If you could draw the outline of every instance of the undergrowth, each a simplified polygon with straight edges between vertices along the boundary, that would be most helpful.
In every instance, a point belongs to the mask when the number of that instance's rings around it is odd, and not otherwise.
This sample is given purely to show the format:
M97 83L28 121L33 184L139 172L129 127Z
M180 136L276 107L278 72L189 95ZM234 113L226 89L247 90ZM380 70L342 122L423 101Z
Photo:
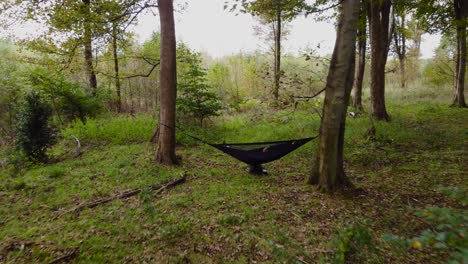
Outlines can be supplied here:
M305 184L304 180L309 173L316 142L309 143L282 159L265 165L270 175L262 177L248 175L246 166L220 152L190 138L186 133L214 142L255 142L308 137L316 135L320 120L315 112L306 108L263 111L247 111L229 116L214 118L202 128L179 123L177 152L183 159L179 167L158 166L154 162L155 146L148 142L156 126L156 120L149 116L108 116L88 120L87 124L75 123L62 131L63 142L50 152L55 155L76 149L71 135L78 137L83 144L82 155L75 158L67 156L54 164L31 164L14 174L15 168L3 162L0 183L0 262L13 263L50 262L76 249L77 254L70 260L76 263L159 262L226 263L326 263L443 263L455 257L451 253L466 252L466 232L466 205L441 194L440 185L451 190L466 184L468 126L465 109L452 108L432 102L410 104L390 101L388 106L392 121L388 123L373 121L365 114L347 120L345 150L346 173L356 188L352 191L326 195ZM137 188L142 188L139 195L69 214L63 213L81 204ZM187 182L157 196L148 187L183 175L187 175ZM383 237L386 233L405 240L403 248L398 248ZM376 127L376 137L370 137L365 133L372 124ZM453 245L453 234L459 240Z

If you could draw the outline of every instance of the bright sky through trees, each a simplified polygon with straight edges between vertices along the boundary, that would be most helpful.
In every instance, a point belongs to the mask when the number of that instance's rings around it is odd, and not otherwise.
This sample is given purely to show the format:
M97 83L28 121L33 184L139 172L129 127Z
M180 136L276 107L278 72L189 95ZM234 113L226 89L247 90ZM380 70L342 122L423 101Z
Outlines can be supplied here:
M245 14L236 15L223 9L224 0L190 0L186 6L176 5L176 32L178 40L182 40L192 48L205 52L216 58L240 52L251 52L255 50L266 51L268 46L259 38L255 36L253 27L259 23L251 15ZM291 22L291 31L284 43L284 52L296 54L308 47L315 49L322 55L331 54L334 44L336 34L333 23L319 22L314 21L312 17L300 17ZM140 42L148 40L153 32L159 30L159 18L155 16L157 9L140 16L138 25L130 28L136 32ZM421 48L422 58L430 58L440 39L439 35L432 35L424 34ZM27 25L17 25L13 33L16 37L23 38L31 34L37 34L39 30L32 24ZM316 48L320 43L320 49Z
M191 47L200 51L204 51L214 57L219 57L239 52L240 51L250 52L257 49L265 51L267 46L262 40L255 36L253 27L258 23L253 17L247 14L240 14L237 16L233 13L223 10L224 0L190 0L182 11L176 14L176 29L178 40L184 41ZM322 55L331 53L334 45L335 37L335 31L333 23L317 22L310 17L300 17L292 22L291 32L284 43L285 52L290 53L296 53L304 48L309 47L316 49L320 42L320 49L316 50ZM152 15L148 14L140 18L138 26L134 28L138 35L141 41L149 39L151 33L159 28L157 21L159 20ZM431 36L424 34L421 50L423 58L427 58L432 57L434 48L438 45L439 40L439 36L435 35Z

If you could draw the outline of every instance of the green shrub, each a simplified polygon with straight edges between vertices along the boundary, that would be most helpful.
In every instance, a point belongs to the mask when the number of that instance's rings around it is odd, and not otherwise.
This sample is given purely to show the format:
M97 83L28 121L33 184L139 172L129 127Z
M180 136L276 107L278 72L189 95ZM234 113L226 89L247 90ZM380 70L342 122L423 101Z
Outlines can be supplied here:
M87 117L93 117L102 107L102 99L103 95L96 97L86 92L80 84L68 81L63 74L54 74L39 68L31 72L31 75L29 76L30 82L34 87L42 91L46 95L57 114L66 121L70 121L78 119L85 123Z
M46 150L55 142L55 130L51 127L50 122L52 115L52 108L44 99L38 91L32 91L25 95L25 100L19 113L16 129L16 141L18 148L22 150L27 157L37 161L47 161Z
M14 177L20 175L23 170L27 168L31 165L30 162L23 152L17 149L9 148L3 153L2 152L2 156L4 156L4 160L1 161L2 166L2 170L7 174Z
M196 118L202 127L204 119L213 116L218 116L219 112L222 108L221 101L217 94L209 90L211 88L207 83L207 73L201 66L201 55L198 53L189 52L186 59L187 67L184 78L179 81L178 86L179 95L177 99L177 110L180 115Z
M441 207L430 207L417 211L415 214L425 219L433 227L424 231L417 237L407 238L390 235L384 236L387 240L404 246L418 250L423 248L427 248L445 251L451 254L447 263L459 263L464 264L468 258L468 243L467 232L468 214L465 208L468 200L467 188L456 187L452 188L442 188L441 191L450 197L456 200L462 204L461 208Z
M331 242L334 248L334 253L331 260L332 263L344 263L353 259L353 263L359 255L365 255L366 250L372 250L375 248L373 244L372 235L369 229L365 224L360 223L356 223L346 227L338 233L337 237Z

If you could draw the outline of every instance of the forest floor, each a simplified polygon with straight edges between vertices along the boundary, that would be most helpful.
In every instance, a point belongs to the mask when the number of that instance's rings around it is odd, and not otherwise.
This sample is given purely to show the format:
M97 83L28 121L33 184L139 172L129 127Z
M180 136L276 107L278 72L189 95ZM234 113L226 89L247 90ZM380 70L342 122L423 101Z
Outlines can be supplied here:
M416 213L430 206L466 209L466 205L453 200L441 192L441 187L467 187L468 141L467 109L449 108L446 104L421 103L389 105L392 122L375 122L376 136L370 139L365 133L372 123L366 115L348 119L346 131L346 173L356 188L329 195L320 192L303 182L310 172L316 143L312 142L283 158L266 165L268 176L248 175L246 166L210 147L192 142L178 146L177 152L183 162L177 167L158 166L152 163L155 147L149 143L126 140L124 135L113 134L106 141L91 137L93 122L78 130L71 131L81 139L83 154L76 158L66 156L56 164L34 165L14 176L3 172L0 177L0 263L48 263L66 261L81 263L317 263L343 262L354 263L441 263L450 258L447 250L395 245L388 237L392 235L410 238L420 235L425 229L434 230L434 225ZM211 132L221 134L229 141L253 141L297 138L314 135L319 123L317 115L306 109L290 110L273 113L250 111L223 120L223 129L211 128L204 136L216 140ZM74 212L66 212L80 204L121 193L136 188L143 188L138 195ZM186 182L156 195L146 187L178 178L186 174ZM54 149L54 155L74 150L74 142L66 139ZM117 133L133 135L130 131L138 120L125 123ZM113 120L105 120L100 129L112 125ZM189 138L179 135L180 142L190 142ZM141 138L148 139L153 131L149 130ZM117 138L122 138L121 142L112 142Z

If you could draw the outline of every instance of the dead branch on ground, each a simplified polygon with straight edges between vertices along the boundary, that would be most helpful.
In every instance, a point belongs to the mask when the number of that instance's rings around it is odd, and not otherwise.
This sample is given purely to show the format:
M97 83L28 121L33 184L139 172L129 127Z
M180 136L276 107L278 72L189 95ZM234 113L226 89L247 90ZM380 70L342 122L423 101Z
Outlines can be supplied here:
M142 188L132 190L128 191L111 196L99 199L94 201L82 203L75 207L59 215L59 217L71 213L77 213L81 211L86 208L93 208L98 206L112 201L118 199L124 199L139 194L142 190ZM185 175L180 178L170 181L166 183L155 185L151 185L149 188L150 191L154 191L155 195L162 193L165 190L183 183L187 180Z

